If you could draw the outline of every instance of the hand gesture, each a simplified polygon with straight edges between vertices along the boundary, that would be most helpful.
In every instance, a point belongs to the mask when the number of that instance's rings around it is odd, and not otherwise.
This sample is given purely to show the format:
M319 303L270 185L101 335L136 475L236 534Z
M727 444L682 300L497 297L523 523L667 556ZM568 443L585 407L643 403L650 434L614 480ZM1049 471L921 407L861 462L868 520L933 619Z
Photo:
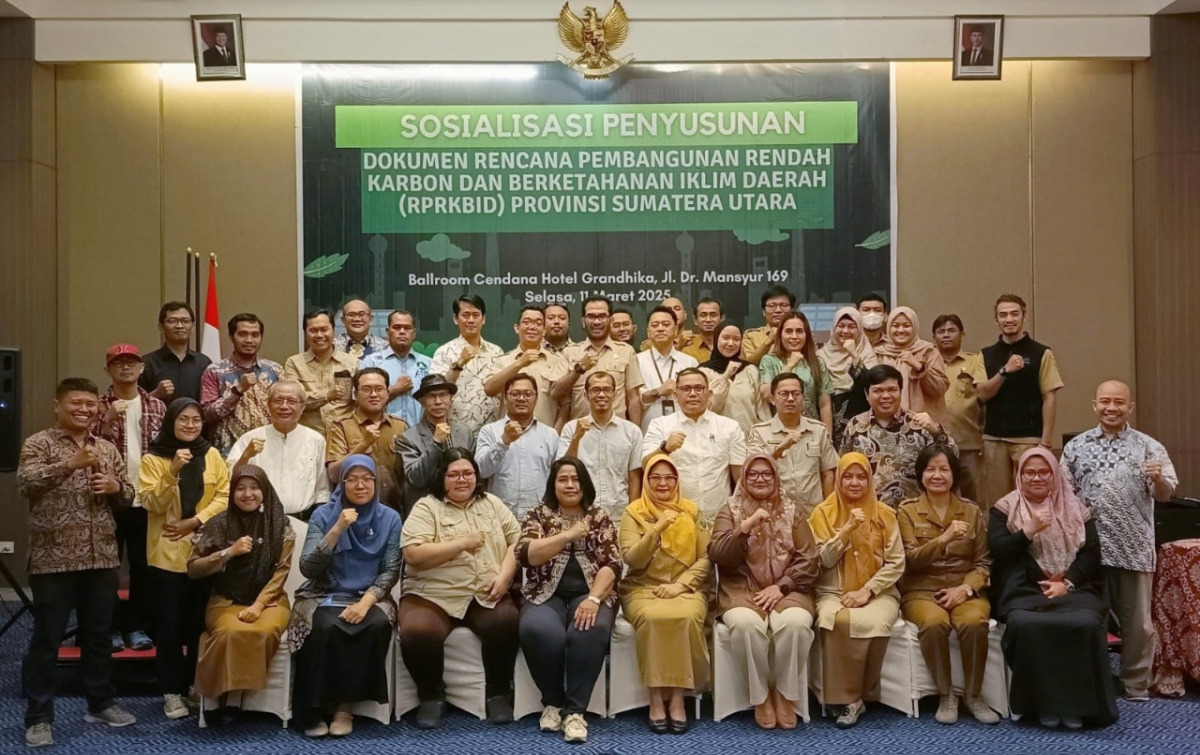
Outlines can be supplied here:
M966 522L961 520L954 520L939 538L945 543L948 543L954 540L965 538L968 534L968 526Z
M238 620L244 623L255 623L261 616L265 607L256 602L240 611L237 616Z
M663 599L669 599L680 596L688 589L683 585L672 583L657 586L653 590L653 594L657 597Z
M259 438L255 438L250 441L243 453L243 457L249 460L262 453L265 447L265 439Z
M109 423L124 415L127 410L128 402L124 400L118 399L111 404L105 414L103 421Z
M474 552L484 545L486 539L485 534L481 531L475 531L461 538L461 542L463 546L464 551Z
M349 624L356 625L363 621L370 607L366 605L360 600L344 609L338 617Z
M595 625L596 619L600 606L592 600L585 598L577 607L574 617L574 623L577 630L582 631L586 631Z
M850 513L851 515L844 527L849 531L853 531L866 522L866 516L864 511L860 508L853 508Z
M1148 460L1144 463L1143 470L1151 482L1158 482L1162 475L1163 469L1163 463L1159 460Z
M803 356L802 351L797 351L790 354L785 365L784 372L792 372Z
M90 445L85 445L76 452L69 463L70 469L77 470L98 465L100 461L99 456L94 447Z
M451 434L450 426L446 423L440 423L435 426L434 435L434 442L440 445L445 443L450 438Z
M244 393L248 391L257 384L258 380L257 376L254 372L249 372L244 374L239 378L238 385L239 392Z
M253 541L250 536L242 536L231 545L228 549L228 556L233 557L249 554L253 548Z
M346 531L351 525L357 521L358 513L355 509L346 506L343 510L338 519L334 524L332 529L336 530L340 534Z
M857 341L854 339L846 339L841 343L843 350L853 355L857 355Z
M666 441L666 447L668 454L673 453L683 446L687 436L682 432L676 431L669 436Z
M191 451L185 448L180 448L175 454L170 465L170 471L173 477L178 477L183 467L191 461L193 457Z
M487 602L498 602L508 590L512 580L504 578L502 575L498 575L489 585L486 597Z
M539 350L535 349L523 350L520 355L517 357L516 362L523 368L530 366L536 363L540 355Z
M939 591L934 594L934 599L945 611L950 611L960 605L968 599L967 589L965 585L958 585L960 586L944 589Z
M577 420L576 431L577 435L581 436L593 428L593 422L591 416L585 416Z
M378 426L374 425L370 425L363 428L364 435L357 445L359 452L364 453L368 452L376 443L380 437L380 430Z
M841 600L842 605L847 608L856 608L866 606L871 597L871 591L865 587L858 590L844 593Z
M1017 354L1011 354L1005 365L1005 369L1007 373L1014 373L1019 371L1025 367L1025 361L1023 357Z
M595 367L597 363L597 359L594 354L588 353L579 363L585 373Z
M659 533L662 533L676 521L678 517L678 513L670 510L665 510L655 524L655 527Z
M107 495L114 494L120 491L120 485L116 479L111 475L100 473L93 473L89 478L89 488L93 494Z
M519 439L523 434L524 430L518 422L511 420L505 424L502 436L502 442L506 445L511 445Z
M401 375L391 387L389 391L392 396L396 396L408 393L413 387L413 382L411 378L405 375Z
M464 367L472 361L477 356L477 352L473 347L469 346L464 347L456 361L456 365L460 367Z
M167 398L174 394L175 390L173 381L164 379L159 382L154 392L155 397L162 399Z
M166 522L163 526L163 534L169 541L176 542L183 539L199 529L200 521L194 517L186 519Z
M739 366L739 363L731 360L724 371L723 376L727 379L732 379Z
M788 450L797 444L802 438L801 434L798 430L789 432L786 438L780 443L779 448L784 451Z
M1047 528L1050 524L1049 517L1042 516L1037 513L1033 513L1023 528L1023 532L1028 538L1032 540L1034 536Z
M1068 590L1064 582L1060 580L1045 580L1037 582L1046 598L1051 599L1061 598L1068 594Z
M940 430L940 426L927 412L913 412L911 416L913 423L920 428L930 432L936 432Z
M660 397L665 398L673 398L675 391L676 383L673 378L662 383L657 390Z
M768 512L764 509L760 508L748 517L742 521L740 526L743 533L748 534L760 524L769 518Z
M923 372L924 366L915 356L906 353L901 357L901 362L909 366L910 370L913 372Z
M587 536L589 532L589 526L585 519L581 519L575 523L568 529L564 531L569 541L577 541Z
M759 608L765 612L770 613L777 604L781 601L784 596L780 588L776 585L771 585L752 596L752 600Z

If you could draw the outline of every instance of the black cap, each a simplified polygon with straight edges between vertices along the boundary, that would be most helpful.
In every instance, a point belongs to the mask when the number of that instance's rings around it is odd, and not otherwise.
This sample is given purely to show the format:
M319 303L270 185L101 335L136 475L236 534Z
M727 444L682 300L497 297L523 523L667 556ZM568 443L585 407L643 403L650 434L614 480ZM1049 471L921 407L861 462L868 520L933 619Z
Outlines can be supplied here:
M424 377L418 390L413 393L413 398L419 400L429 393L437 391L448 391L453 397L457 392L457 386L453 383L449 381L441 374L430 374Z

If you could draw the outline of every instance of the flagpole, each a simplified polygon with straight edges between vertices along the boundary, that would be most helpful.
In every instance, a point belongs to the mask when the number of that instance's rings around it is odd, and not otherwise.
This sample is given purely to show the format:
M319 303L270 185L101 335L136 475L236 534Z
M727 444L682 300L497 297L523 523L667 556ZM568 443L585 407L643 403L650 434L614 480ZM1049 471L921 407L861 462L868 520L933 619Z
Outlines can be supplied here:
M194 269L193 284L194 286L193 295L195 303L194 309L195 313L200 311L200 302L199 298L200 286L200 268L199 253L193 253L191 263ZM194 328L195 350L199 352L201 345L201 328L198 323L194 323Z
M192 250L189 246L185 253L186 268L185 297L185 302L194 308L195 306L191 299L193 286L192 277L193 272L192 255Z

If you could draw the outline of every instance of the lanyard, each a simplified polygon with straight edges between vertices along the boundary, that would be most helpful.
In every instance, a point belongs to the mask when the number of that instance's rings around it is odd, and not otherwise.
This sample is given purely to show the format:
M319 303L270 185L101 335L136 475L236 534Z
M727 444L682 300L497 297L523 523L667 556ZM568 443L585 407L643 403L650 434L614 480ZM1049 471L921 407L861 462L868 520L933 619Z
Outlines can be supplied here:
M652 351L651 356L652 365L660 382L660 385L666 382L663 378L659 369L656 355ZM673 356L667 355L670 362L670 367L668 371L667 380L671 379L675 365L675 361Z

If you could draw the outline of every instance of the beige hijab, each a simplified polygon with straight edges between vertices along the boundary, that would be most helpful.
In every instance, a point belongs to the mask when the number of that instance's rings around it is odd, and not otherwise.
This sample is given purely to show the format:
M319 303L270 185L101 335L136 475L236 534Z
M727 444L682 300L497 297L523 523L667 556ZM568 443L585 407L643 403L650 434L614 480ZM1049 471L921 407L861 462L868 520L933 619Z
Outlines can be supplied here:
M1007 527L1010 532L1021 531L1035 513L1050 519L1050 525L1033 537L1030 551L1049 579L1060 579L1073 563L1086 538L1085 527L1091 513L1080 501L1066 481L1057 460L1051 452L1040 447L1027 450L1019 461L1016 476L1016 489L998 501L996 507L1007 516ZM1053 474L1049 494L1041 503L1034 503L1025 496L1022 474L1024 468L1034 456L1046 460Z
M858 335L856 339L856 354L845 350L842 343L833 333L818 353L819 358L830 375L834 392L843 393L853 389L854 381L851 371L857 361L861 360L863 367L868 369L877 365L876 353L864 331L861 315L855 307L849 306L838 309L833 320L834 326L844 318L850 318L858 327Z
M888 316L885 330L889 335L889 340L876 346L876 352L880 363L889 364L901 372L904 382L901 398L901 406L903 410L929 412L935 420L941 420L945 412L944 392L932 397L924 393L918 379L913 378L909 365L901 360L904 356L910 356L922 364L926 371L938 365L945 372L944 362L936 347L931 343L920 338L920 324L916 312L909 307L901 306L894 309ZM890 326L898 315L903 315L912 323L913 339L905 345L896 344L890 335Z

